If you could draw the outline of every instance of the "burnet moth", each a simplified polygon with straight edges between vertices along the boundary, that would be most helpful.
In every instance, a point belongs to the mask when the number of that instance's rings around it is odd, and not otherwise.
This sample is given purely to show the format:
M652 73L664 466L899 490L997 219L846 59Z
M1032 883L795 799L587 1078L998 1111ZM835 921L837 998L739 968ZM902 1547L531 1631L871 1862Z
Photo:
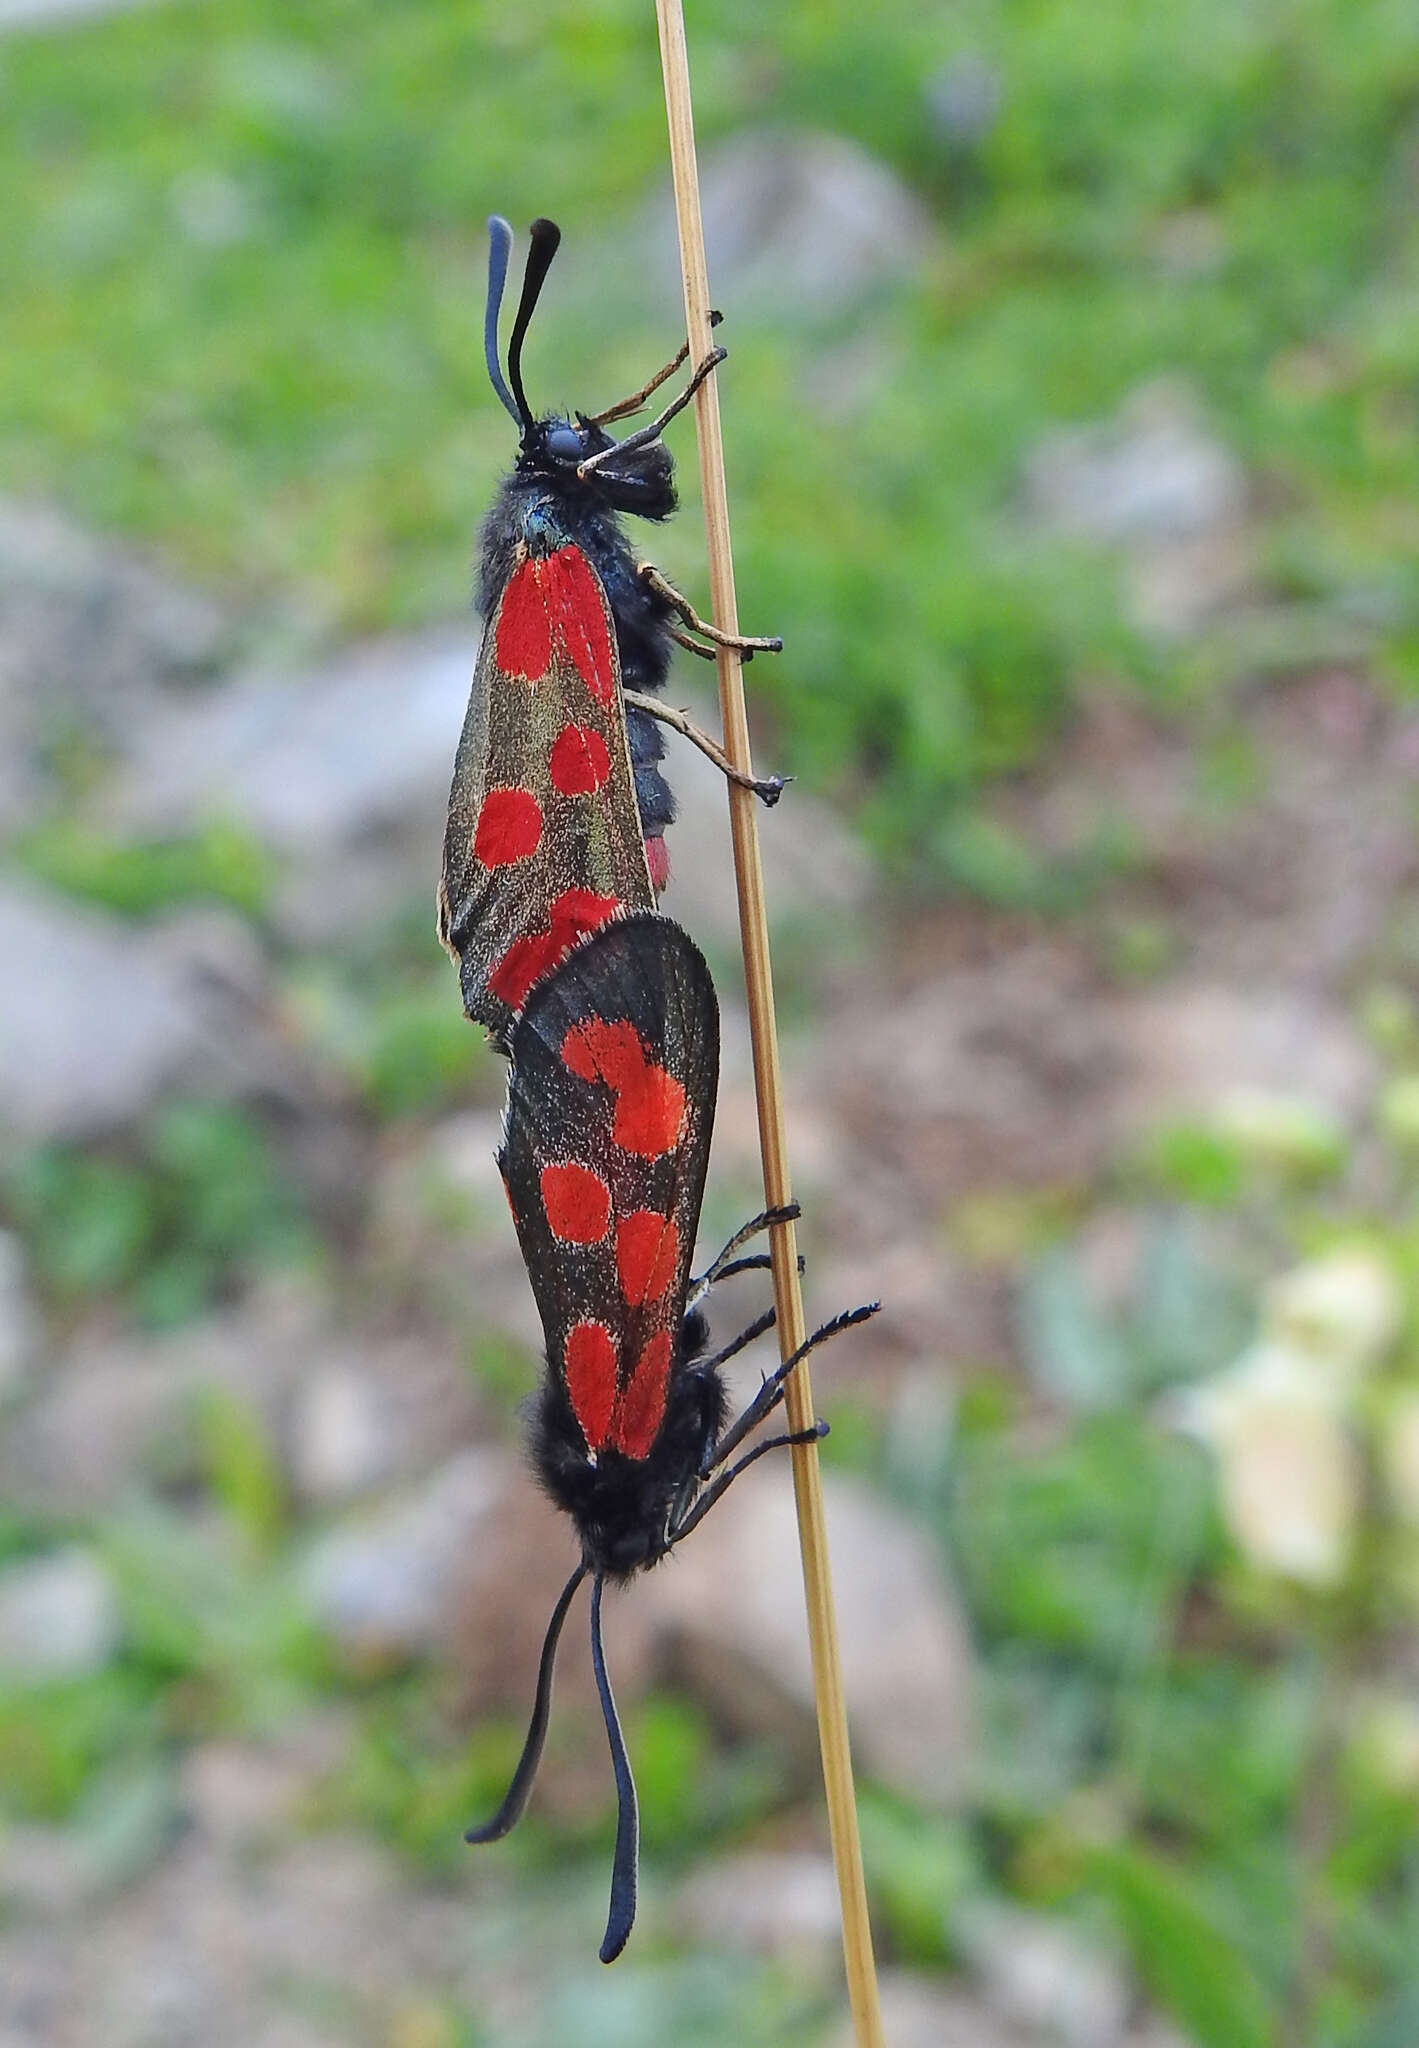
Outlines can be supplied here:
M676 508L672 458L660 435L725 354L713 349L678 396L647 424L617 440L605 428L636 409L688 359L687 347L639 391L597 416L532 415L524 390L521 360L524 338L561 234L551 221L535 221L504 377L498 355L498 319L513 239L507 222L492 218L485 359L494 390L520 430L519 452L482 529L479 603L486 623L453 776L438 900L438 936L458 962L465 1010L503 1040L533 985L584 935L622 911L650 908L669 875L663 835L674 807L660 770L665 722L691 738L731 777L776 802L784 780L744 778L715 742L655 695L665 681L674 642L712 657L710 642L725 641L745 651L779 648L781 641L727 636L707 624L651 564L637 561L618 519L622 512L661 522Z
M531 1459L546 1492L576 1525L582 1556L554 1609L542 1649L531 1722L519 1763L498 1814L466 1837L479 1844L506 1836L525 1808L546 1737L558 1639L581 1580L591 1577L591 1651L618 1792L618 1818L608 1919L599 1956L608 1963L622 1953L636 1909L638 1833L636 1791L605 1665L601 1627L602 1589L655 1564L694 1529L744 1468L772 1449L826 1435L826 1424L741 1445L778 1406L792 1366L824 1339L876 1313L876 1302L834 1317L771 1374L732 1423L720 1367L774 1323L771 1309L713 1355L700 1302L716 1281L769 1260L739 1251L758 1232L798 1211L765 1211L743 1227L697 1281L690 1274L717 1096L719 1029L717 998L704 959L682 928L660 915L639 913L611 922L581 943L534 989L512 1033L509 1097L499 1163L544 1330L547 1366L531 1422Z

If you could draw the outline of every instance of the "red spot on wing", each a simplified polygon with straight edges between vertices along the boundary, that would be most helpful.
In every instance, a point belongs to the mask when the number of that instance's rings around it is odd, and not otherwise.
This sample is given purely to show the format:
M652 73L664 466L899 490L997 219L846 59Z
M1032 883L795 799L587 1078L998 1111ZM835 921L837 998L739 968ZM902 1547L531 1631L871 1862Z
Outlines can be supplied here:
M568 544L547 559L545 587L548 607L559 643L598 702L609 709L615 692L615 673L604 597L594 572L580 549Z
M611 1137L621 1149L649 1158L657 1158L677 1145L685 1128L686 1100L684 1087L675 1076L649 1059L633 1025L626 1019L608 1021L593 1017L571 1027L560 1048L563 1062L582 1079L605 1082L617 1095Z
M674 1219L641 1209L619 1219L616 1228L616 1259L621 1292L629 1306L639 1307L662 1298L675 1276L680 1241Z
M580 1321L569 1330L564 1347L564 1374L572 1408L590 1450L598 1451L606 1442L616 1398L617 1378L616 1352L609 1331L599 1323Z
M580 939L600 927L624 907L618 898L576 888L563 891L549 906L549 928L543 932L525 935L513 941L488 976L489 991L514 1011L521 1008L534 984L562 960Z
M631 1378L620 1396L611 1425L611 1444L630 1458L641 1459L648 1457L663 1418L671 1355L670 1332L662 1330L652 1335L643 1349Z
M670 856L662 833L645 838L644 845L652 886L657 895L662 893L668 884L670 876Z
M591 1018L571 1027L565 1035L561 1049L562 1062L578 1077L588 1081L600 1081L618 1089L620 1074L637 1060L644 1062L644 1052L634 1026L625 1019L610 1021Z
M506 674L532 682L539 680L550 666L552 651L552 629L545 583L545 564L530 558L521 563L508 581L499 617L495 650L498 666Z
M569 723L562 729L552 747L549 760L549 774L555 789L568 797L593 793L604 785L610 775L610 757L604 739L594 728Z
M520 1010L533 985L562 957L566 949L554 934L547 932L515 939L489 974L488 985L491 993L513 1011Z
M543 822L541 807L531 791L515 786L489 789L481 807L473 843L474 857L490 868L508 865L531 857L540 843Z
M599 1242L605 1235L610 1221L611 1199L607 1183L592 1170L576 1162L544 1166L540 1175L540 1189L548 1224L554 1235L564 1242L586 1245Z

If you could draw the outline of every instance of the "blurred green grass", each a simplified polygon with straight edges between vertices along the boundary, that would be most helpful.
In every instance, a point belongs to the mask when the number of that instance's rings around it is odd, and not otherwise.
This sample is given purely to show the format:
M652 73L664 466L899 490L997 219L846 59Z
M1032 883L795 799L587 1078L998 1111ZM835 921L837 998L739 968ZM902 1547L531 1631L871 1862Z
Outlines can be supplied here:
M982 776L1030 758L1083 673L1125 674L1157 692L1197 686L1187 660L1142 644L1120 618L1109 575L1008 517L1024 455L1052 424L1110 413L1142 379L1184 370L1267 499L1273 585L1369 610L1384 666L1412 682L1419 631L1413 560L1419 433L1415 131L1419 50L1403 0L1171 7L971 4L928 16L897 0L865 19L844 4L762 10L707 0L691 21L702 146L746 125L801 124L849 134L890 163L940 222L941 251L917 282L815 328L791 308L731 322L726 391L746 616L784 630L791 652L753 679L775 702L796 767L859 796L878 841L953 871L950 805ZM187 571L351 631L451 614L467 600L471 533L508 448L507 424L485 386L479 344L485 214L556 214L572 248L613 249L663 174L663 111L643 8L552 6L529 15L411 0L394 12L363 0L207 0L7 43L1 102L0 460L13 489L58 493L87 519L150 541ZM611 262L606 293L569 328L552 294L535 340L535 385L591 403L661 353L678 316L669 298L650 331L621 302ZM845 419L815 405L804 362L850 338L879 353L885 370ZM933 112L933 83L961 60L989 67L1000 110L975 139L953 139ZM699 551L688 533L668 544L690 576Z
M1163 648L1126 624L1108 567L1014 517L1023 460L1054 425L1108 416L1142 380L1183 371L1254 479L1268 595L1369 620L1369 646L1397 688L1419 679L1419 42L1408 3L996 5L754 8L707 0L691 20L702 145L752 125L799 124L850 134L892 166L939 223L940 249L914 284L814 323L789 306L733 314L725 386L745 619L784 630L790 654L754 669L795 767L856 800L873 838L1005 906L1068 911L1129 856L1111 843L1053 865L970 802L988 776L1034 758L1085 678L1127 682L1170 704L1244 679L1256 643ZM472 533L510 444L480 361L485 214L557 214L573 247L616 252L663 172L663 119L647 10L205 0L5 41L0 59L0 459L8 490L58 497L86 522L141 542L250 607L287 606L339 634L443 617L467 603ZM910 1503L954 1565L980 1659L981 1745L964 1814L946 1820L868 1787L866 1850L888 1954L926 1966L958 1962L961 1905L1007 1898L1114 1930L1145 1985L1204 2048L1275 2040L1316 1893L1331 1959L1303 2031L1320 2048L1405 2048L1415 2035L1415 1797L1355 1741L1337 1759L1317 1739L1335 1666L1392 1661L1414 1632L1393 1524L1332 1604L1245 1579L1225 1543L1198 1453L1158 1429L1154 1396L1244 1341L1205 1266L1157 1271L1134 1317L1091 1323L1063 1214L1015 1220L1047 1416L998 1373L965 1385L949 1438L901 1470L876 1411L843 1409L829 1454ZM118 1579L127 1630L121 1659L96 1676L0 1699L0 1776L8 1818L82 1821L126 1772L169 1771L186 1740L263 1731L316 1695L354 1705L353 1758L314 1820L359 1824L396 1846L426 1881L463 1867L459 1830L499 1787L521 1731L492 1726L467 1745L429 1672L361 1682L332 1669L292 1596L293 1512L264 1426L236 1401L195 1414L180 1484L210 1506L216 1533L195 1547L181 1501L113 1510L86 1528ZM175 1103L127 1147L50 1149L18 1162L4 1192L52 1310L110 1307L162 1326L227 1300L281 1255L315 1256L313 1231L256 1119L213 1104ZM373 938L368 959L295 968L287 1008L372 1120L398 1123L464 1100L480 1056L446 983L422 977L418 947ZM1203 1212L1241 1244L1312 1248L1355 1220L1346 1158L1319 1141L1293 1185L1210 1124L1175 1124L1123 1178L1123 1200ZM775 1821L782 1775L729 1752L687 1699L656 1695L633 1727L651 1854L668 1876ZM120 848L60 817L19 850L33 871L130 915L212 898L259 919L273 878L236 834ZM767 1977L691 1962L652 1966L575 2009L586 2039L725 2038L818 2038ZM568 319L552 289L534 341L536 389L592 403L661 359L677 313L625 300L622 255ZM609 1819L535 1823L508 1855L532 1885L570 1858L579 1892L602 1879ZM995 73L1000 114L975 141L951 141L931 112L933 80L964 58ZM844 417L815 402L806 365L858 345L883 368ZM1247 803L1256 766L1224 731L1202 767L1220 803ZM1419 1253L1404 1169L1391 1162L1399 1196L1385 1251L1413 1296ZM528 1366L492 1347L474 1361L490 1398L507 1407ZM21 1557L71 1533L22 1516L0 1528L0 1550ZM1167 936L1140 924L1119 935L1120 960L1154 973ZM676 573L695 586L699 547L689 515L665 539ZM1319 1850L1298 1839L1318 1786L1329 1828Z

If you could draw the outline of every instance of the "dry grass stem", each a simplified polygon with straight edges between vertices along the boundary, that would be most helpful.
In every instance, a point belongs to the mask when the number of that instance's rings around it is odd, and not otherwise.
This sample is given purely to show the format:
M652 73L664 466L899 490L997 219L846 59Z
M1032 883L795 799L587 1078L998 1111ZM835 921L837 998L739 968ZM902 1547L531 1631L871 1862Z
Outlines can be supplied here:
M840 1892L848 1990L859 2048L884 2048L857 1821L816 1443L791 1451L829 1828ZM777 1207L791 1200L763 881L754 797L748 788L730 784L728 794L751 1036L766 1203ZM691 361L702 361L711 348L710 300L701 216L686 41L681 0L656 0ZM712 620L732 635L738 628L717 385L710 376L696 394L695 409L707 542ZM780 1353L785 1358L806 1336L793 1224L784 1224L770 1234ZM739 653L722 645L716 652L725 750L737 770L753 773ZM803 1362L786 1384L788 1426L795 1431L811 1427L814 1411L809 1371Z

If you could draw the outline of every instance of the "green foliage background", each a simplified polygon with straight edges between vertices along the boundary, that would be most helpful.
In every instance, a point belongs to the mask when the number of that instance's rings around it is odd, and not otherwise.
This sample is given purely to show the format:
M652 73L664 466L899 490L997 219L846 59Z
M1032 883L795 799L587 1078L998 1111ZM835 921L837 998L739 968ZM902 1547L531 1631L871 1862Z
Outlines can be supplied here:
M1039 872L973 808L992 776L1036 759L1087 682L1188 708L1274 663L1356 648L1398 692L1419 681L1419 43L1412 0L966 0L946 8L695 0L690 9L701 150L745 128L810 126L853 137L896 171L936 223L935 251L912 281L816 320L791 303L734 310L723 377L744 620L785 634L787 655L753 668L783 761L849 803L889 864L1015 903L1067 912L1093 876ZM315 638L447 618L467 605L472 533L510 444L480 359L486 213L555 215L567 237L528 364L534 394L600 403L664 358L679 313L633 286L650 198L663 181L663 110L647 5L452 6L445 0L202 0L0 42L0 469L8 492L47 498ZM830 1449L920 1516L959 1575L981 1658L981 1754L964 1813L946 1820L867 1787L864 1837L885 1952L924 1969L960 1965L982 1897L1065 1914L1114 1944L1199 2048L1407 2048L1419 2009L1416 1801L1347 1751L1324 1779L1328 1847L1304 1870L1295 1848L1335 1674L1407 1636L1396 1574L1372 1561L1333 1603L1294 1603L1237 1573L1199 1456L1154 1427L1153 1399L1244 1343L1256 1303L1170 1238L1129 1318L1091 1319L1056 1217L1021 1231L1029 1349L1055 1410L1044 1442L1000 1373L968 1380L952 1425L905 1457L875 1414L843 1415ZM423 1674L359 1684L329 1669L292 1596L289 1502L260 1422L236 1402L208 1404L173 1453L176 1484L218 1504L234 1540L194 1546L172 1507L128 1507L93 1530L125 1593L126 1649L113 1671L41 1694L0 1695L0 1779L10 1820L66 1822L121 1876L169 1837L175 1760L188 1739L266 1729L312 1695L346 1700L359 1727L353 1760L311 1823L363 1826L399 1850L422 1883L448 1881L461 1827L505 1776L512 1732L455 1730ZM179 1102L113 1157L56 1146L7 1168L3 1199L58 1320L98 1305L152 1327L180 1324L278 1260L333 1257L244 1111ZM1261 651L1231 628L1169 647L1144 640L1123 616L1113 565L1033 530L1020 514L1022 464L1051 428L1109 416L1144 380L1183 373L1252 477L1264 595L1291 606L1292 641ZM491 1084L448 991L400 933L363 960L297 966L290 1001L373 1121L397 1126ZM547 2039L820 2041L826 2017L783 1976L667 1953L618 1979L555 1986ZM783 1799L776 1760L727 1755L690 1702L653 1697L634 1730L653 1883L774 1823ZM1308 1251L1347 1221L1344 1142L1278 1179L1212 1129L1168 1132L1122 1199L1222 1219L1250 1244ZM213 897L259 919L269 880L257 851L224 828L183 844L113 847L66 814L18 849L32 872L129 916ZM535 1818L507 1852L519 1903L584 1951L584 1900L605 1871L606 1826L557 1830ZM1000 108L977 140L953 143L931 111L933 81L967 59L996 77ZM1408 1164L1395 1163L1398 1223L1373 1225L1410 1292L1419 1262ZM1329 1970L1301 2020L1291 2000L1300 1944L1321 1929ZM844 412L815 397L815 374L850 359L876 365ZM665 566L699 588L693 510L665 535ZM499 1402L526 1374L490 1345L471 1362ZM0 1555L24 1555L63 1534L0 1520ZM452 2012L440 2043L486 2038Z
M1405 0L1185 0L1164 10L1109 0L1003 4L750 7L709 0L692 18L701 146L748 124L809 125L855 137L907 180L940 224L939 252L916 282L816 326L789 304L735 314L725 386L745 616L783 629L790 655L757 682L774 697L794 765L859 796L882 844L952 864L954 839L942 816L982 774L1030 758L1081 674L1102 671L1169 694L1215 677L1216 659L1170 660L1139 644L1119 620L1110 580L1012 518L1022 457L1047 426L1105 413L1150 374L1186 372L1265 489L1272 587L1363 621L1395 677L1413 679L1419 611L1413 561L1419 463L1415 124L1419 62ZM653 39L640 6L505 8L408 0L393 10L351 0L220 0L122 16L75 37L11 39L1 74L0 462L16 487L60 493L87 518L151 540L185 568L348 629L449 615L466 600L471 529L509 440L482 373L479 331L486 213L553 213L604 288L584 289L570 320L553 293L536 340L533 386L587 404L637 379L677 325L676 306L625 293L646 194L663 179L663 115ZM975 144L953 143L931 113L933 80L963 58L991 67L999 116ZM812 366L849 341L879 355L883 371L845 418L814 404ZM669 545L687 575L696 561L689 517ZM1205 251L1195 262L1169 252L1199 222Z

